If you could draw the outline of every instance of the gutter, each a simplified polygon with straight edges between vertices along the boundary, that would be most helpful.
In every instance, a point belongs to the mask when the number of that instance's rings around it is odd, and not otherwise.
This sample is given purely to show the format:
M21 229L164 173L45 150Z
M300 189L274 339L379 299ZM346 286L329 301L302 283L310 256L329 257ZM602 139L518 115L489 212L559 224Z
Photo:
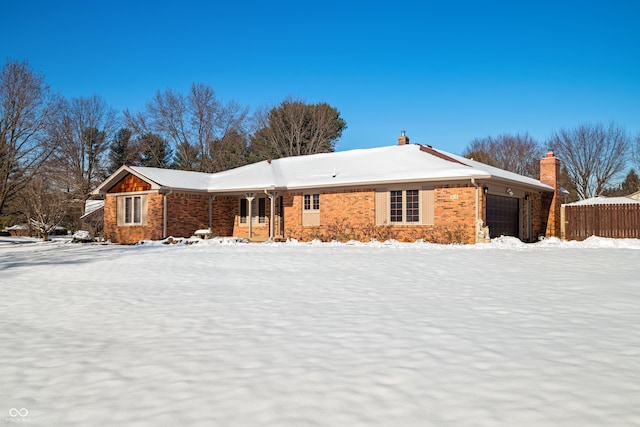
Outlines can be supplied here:
M282 191L286 192L295 191L301 191L314 189L347 188L357 187L366 188L374 186L386 186L402 184L438 182L465 181L471 179L487 179L493 177L489 174L471 175L450 177L444 178L440 177L430 178L417 178L392 180L359 181L347 182L343 182L331 184L324 183L307 185L297 185L282 187L270 187L268 191ZM210 189L209 192L222 195L227 194L231 195L251 191L260 192L264 191L264 187L245 188L240 188Z

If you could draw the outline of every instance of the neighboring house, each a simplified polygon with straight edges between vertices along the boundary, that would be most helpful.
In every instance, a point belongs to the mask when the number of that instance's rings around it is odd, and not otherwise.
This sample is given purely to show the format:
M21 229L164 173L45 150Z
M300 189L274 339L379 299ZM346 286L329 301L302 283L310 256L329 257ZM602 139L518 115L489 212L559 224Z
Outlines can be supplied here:
M626 197L632 198L630 199L639 200L640 202L640 191L638 191L634 193Z
M21 225L15 225L8 227L5 228L6 233L7 232L12 236L18 236L23 237L32 235L31 234L31 232L28 226L23 224L19 224Z
M104 200L85 200L85 213L80 218L82 222L82 228L90 233L91 236L94 237L102 235L104 227Z
M93 192L104 196L104 237L108 241L131 244L143 239L160 239L170 236L191 236L196 230L209 229L214 236L234 236L257 240L294 238L300 240L327 238L346 229L355 239L388 238L410 241L422 238L431 241L481 242L500 235L514 236L526 241L535 241L540 235L555 236L560 235L559 166L559 160L550 153L541 162L541 180L532 179L423 145L411 144L403 132L395 146L293 157L265 161L214 174L142 167L122 166Z

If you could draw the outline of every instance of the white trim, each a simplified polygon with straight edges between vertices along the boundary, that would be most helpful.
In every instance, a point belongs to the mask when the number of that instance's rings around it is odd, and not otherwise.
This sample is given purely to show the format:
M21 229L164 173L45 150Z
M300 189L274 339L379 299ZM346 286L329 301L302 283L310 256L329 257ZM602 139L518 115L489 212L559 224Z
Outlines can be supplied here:
M129 195L123 195L116 197L116 226L120 227L141 226L146 226L148 222L148 198L147 194L135 193ZM135 223L135 199L140 197L140 221ZM132 199L132 203L130 206L130 212L127 211L126 199ZM127 223L127 215L129 212L130 220Z

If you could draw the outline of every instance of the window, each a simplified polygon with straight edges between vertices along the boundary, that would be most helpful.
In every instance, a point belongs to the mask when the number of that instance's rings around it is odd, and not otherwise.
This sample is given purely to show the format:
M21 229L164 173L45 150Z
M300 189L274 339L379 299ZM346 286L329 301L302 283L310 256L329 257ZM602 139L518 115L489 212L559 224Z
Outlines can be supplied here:
M406 216L406 222L419 222L419 190L406 190L406 202L405 206Z
M318 194L305 194L304 197L304 210L308 211L311 210L319 210L320 208L320 195Z
M264 224L266 221L266 198L259 198L258 201L258 212L257 210L258 218L258 222Z
M252 199L251 208L251 214L253 218L253 224L258 223L262 224L266 223L266 197L261 197ZM239 224L248 224L248 200L245 198L240 198L240 207Z
M403 191L390 191L390 222L403 222Z
M147 216L147 195L137 195L135 196L119 196L117 199L117 225L121 226L134 225L142 225L146 224Z
M240 215L239 222L246 225L247 221L248 211L248 206L247 199L241 197L240 202Z
M386 225L390 224L405 225L434 225L435 207L434 189L426 186L421 189L412 189L396 190L382 189L376 190L375 197L375 217L376 225Z
M392 190L390 193L390 222L395 223L416 223L420 221L420 213L419 190Z
M302 225L305 226L320 226L320 194L316 193L314 194L303 194L303 202Z

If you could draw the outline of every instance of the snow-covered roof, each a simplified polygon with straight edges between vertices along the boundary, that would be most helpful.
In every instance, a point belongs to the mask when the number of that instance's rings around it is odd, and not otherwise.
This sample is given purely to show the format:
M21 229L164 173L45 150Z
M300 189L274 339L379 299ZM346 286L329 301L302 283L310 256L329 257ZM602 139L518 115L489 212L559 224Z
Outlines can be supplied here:
M85 203L85 216L90 214L97 210L98 210L104 207L104 200L86 200Z
M630 204L640 204L640 200L635 200L628 197L612 197L599 196L563 205L566 206L578 206L591 205Z
M416 144L408 144L283 158L264 161L213 174L143 167L123 167L111 177L97 189L97 193L104 191L121 179L117 174L128 171L154 184L153 189L166 188L198 190L213 192L230 192L259 191L271 189L294 190L317 188L337 187L451 180L485 179L494 178L544 191L553 191L553 188L539 181L429 147Z
M154 182L163 187L182 189L203 190L208 190L210 186L209 184L212 174L198 172L167 169L149 167L133 166L130 168L135 171L138 175Z
M145 181L150 183L152 189L157 190L164 188L173 189L189 190L208 191L210 186L209 183L212 175L206 173L168 169L137 166L125 166L121 167L95 189L92 194L102 194L130 173Z
M28 226L23 224L18 225L18 224L8 227L5 227L5 230L8 231L27 230L28 230Z
M453 154L447 153L440 150L435 150L455 159L471 167L477 168L489 173L492 177L534 186L543 186L547 189L553 189L550 186L543 184L538 180L524 176L519 174L495 167L487 165L477 161Z
M85 203L85 213L79 219L83 219L87 217L97 211L104 208L104 200L86 200Z

